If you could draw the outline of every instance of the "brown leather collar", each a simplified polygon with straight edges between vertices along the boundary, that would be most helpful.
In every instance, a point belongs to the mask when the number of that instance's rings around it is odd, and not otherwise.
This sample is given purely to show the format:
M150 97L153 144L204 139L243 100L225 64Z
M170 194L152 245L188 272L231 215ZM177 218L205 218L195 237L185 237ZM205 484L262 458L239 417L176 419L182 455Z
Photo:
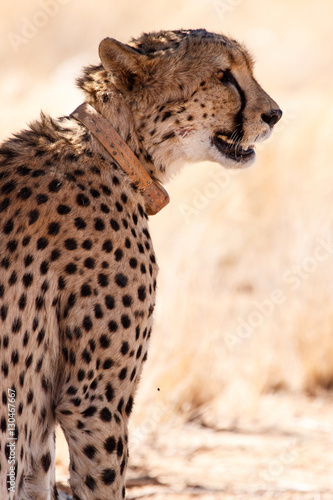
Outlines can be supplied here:
M131 150L107 120L95 110L92 106L85 102L76 108L70 115L74 117L85 125L128 176L130 180L141 192L145 201L145 207L148 215L153 215L157 213L168 204L170 200L168 194L162 185L152 179Z

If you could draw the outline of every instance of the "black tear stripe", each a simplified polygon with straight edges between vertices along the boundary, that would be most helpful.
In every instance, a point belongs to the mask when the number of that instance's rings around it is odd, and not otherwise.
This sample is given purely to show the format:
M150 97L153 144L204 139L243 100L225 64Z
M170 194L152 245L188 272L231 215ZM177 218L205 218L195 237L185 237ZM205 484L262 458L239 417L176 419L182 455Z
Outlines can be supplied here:
M239 94L241 101L241 106L238 112L235 117L235 130L237 133L237 138L238 140L242 140L244 135L243 124L244 121L243 112L246 106L246 98L245 93L235 78L232 74L230 70L226 70L225 73L227 73L228 82L232 83L236 88Z

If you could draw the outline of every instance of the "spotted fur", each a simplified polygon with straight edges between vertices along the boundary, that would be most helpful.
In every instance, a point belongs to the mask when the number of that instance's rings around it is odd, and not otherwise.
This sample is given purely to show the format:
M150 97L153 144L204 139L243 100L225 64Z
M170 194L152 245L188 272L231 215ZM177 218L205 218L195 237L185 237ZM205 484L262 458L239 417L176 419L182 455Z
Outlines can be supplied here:
M71 117L53 118L43 115L27 129L0 145L0 337L1 359L0 464L1 470L0 497L15 500L35 500L56 499L54 464L54 429L57 421L64 431L70 450L70 482L75 500L119 499L125 497L125 475L128 453L127 422L132 410L135 391L147 353L147 344L150 337L155 299L157 267L143 199L116 163L106 158L102 147L84 126ZM252 144L268 135L281 114L277 105L261 88L253 77L251 57L242 45L223 36L199 29L146 34L126 45L107 38L100 45L101 65L86 68L78 82L88 102L107 118L155 179L164 182L187 161L213 160L229 167L246 166L254 159ZM15 491L7 492L11 458L8 437L15 437ZM8 410L14 404L15 426L9 424Z

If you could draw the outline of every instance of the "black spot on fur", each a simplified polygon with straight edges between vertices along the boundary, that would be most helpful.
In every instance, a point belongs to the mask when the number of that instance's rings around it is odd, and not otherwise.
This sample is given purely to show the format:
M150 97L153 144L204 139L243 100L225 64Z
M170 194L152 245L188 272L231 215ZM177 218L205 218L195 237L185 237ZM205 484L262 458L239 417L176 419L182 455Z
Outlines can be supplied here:
M165 121L168 118L172 116L172 112L170 111L168 111L164 113L162 117L161 122Z
M23 200L27 200L32 194L31 188L25 187L21 189L18 194L18 198L21 198Z
M48 188L51 193L55 193L59 191L62 185L62 181L61 181L58 179L54 179L49 183Z
M4 194L9 194L15 189L17 184L16 180L12 180L3 185L1 192Z
M120 287L122 288L126 287L128 282L128 278L124 275L121 273L117 273L115 279L116 284Z
M105 407L100 411L100 417L103 422L110 422L112 418L112 415L109 409ZM109 437L108 439L110 439Z
M44 194L39 194L36 196L36 200L39 206L40 205L46 203L48 200L48 196Z
M85 481L86 486L92 491L94 491L96 487L96 482L91 475L87 475Z
M96 413L97 409L95 406L91 406L82 412L81 413L85 418L90 417L94 415Z
M109 347L110 345L110 339L107 334L102 334L99 339L100 346L105 349Z
M49 469L51 464L51 456L49 452L42 456L41 461L42 467L45 473L48 472Z
M114 390L111 384L109 382L106 386L105 391L105 395L108 402L111 402L113 400L114 396Z
M81 193L77 195L76 200L78 205L81 206L85 207L90 205L90 201L88 197Z
M113 469L107 468L109 469L104 469L104 470L101 477L102 481L105 485L109 485L113 483L115 481L116 475L115 471Z
M88 445L84 447L83 451L84 455L88 457L90 460L94 459L97 453L97 449L92 445Z
M68 215L66 214L70 213L71 209L69 206L65 205L62 205L62 204L58 206L57 209L58 214L63 215Z

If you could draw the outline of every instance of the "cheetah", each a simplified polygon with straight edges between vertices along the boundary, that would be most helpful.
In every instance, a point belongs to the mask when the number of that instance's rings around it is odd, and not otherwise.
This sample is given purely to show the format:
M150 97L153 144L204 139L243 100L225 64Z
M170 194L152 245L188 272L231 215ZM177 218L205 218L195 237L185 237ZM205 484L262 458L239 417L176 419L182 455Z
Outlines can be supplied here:
M54 119L42 113L41 118L0 145L0 334L1 360L0 463L1 469L0 498L14 500L49 500L58 498L55 482L55 425L59 423L68 442L70 458L70 484L74 500L120 499L125 497L125 475L128 456L128 420L132 410L135 391L147 353L155 301L157 265L148 226L147 198L96 137L74 114ZM282 114L279 107L259 85L253 75L253 61L244 46L222 35L196 29L147 33L125 44L110 38L103 39L99 48L101 64L85 68L77 83L83 91L86 103L107 121L126 144L154 184L162 185L186 163L210 160L228 168L248 167L255 160L254 144L268 137Z

